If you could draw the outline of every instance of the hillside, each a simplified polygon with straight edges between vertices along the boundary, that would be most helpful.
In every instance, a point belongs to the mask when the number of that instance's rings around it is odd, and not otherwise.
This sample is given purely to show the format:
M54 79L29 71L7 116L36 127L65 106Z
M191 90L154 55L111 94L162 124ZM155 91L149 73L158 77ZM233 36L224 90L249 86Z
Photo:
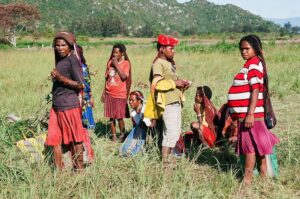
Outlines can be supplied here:
M41 12L42 20L39 29L45 32L52 32L61 29L68 29L82 34L110 36L114 34L132 35L139 36L151 36L161 32L169 33L174 31L186 35L199 33L218 32L247 32L254 31L263 32L278 31L278 26L246 11L238 7L231 5L218 5L202 0L193 0L189 2L181 4L174 0L87 0L81 1L59 0L29 0L24 1L38 6ZM0 0L0 3L17 2L25 2L18 0Z

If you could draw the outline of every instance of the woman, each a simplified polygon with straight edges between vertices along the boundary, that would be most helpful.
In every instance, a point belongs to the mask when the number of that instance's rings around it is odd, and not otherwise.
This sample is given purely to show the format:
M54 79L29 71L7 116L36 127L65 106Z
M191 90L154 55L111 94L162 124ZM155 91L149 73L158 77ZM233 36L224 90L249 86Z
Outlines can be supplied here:
M119 125L120 133L119 141L123 142L125 134L125 127L124 118L129 118L129 111L127 103L128 96L130 91L131 83L131 64L128 56L126 51L126 47L122 44L117 44L113 46L111 54L109 59L107 63L107 67L105 75L105 87L102 94L102 102L104 102L104 111L105 117L110 118L110 122L112 135L112 141L115 142L117 141L116 130L116 119Z
M57 32L54 38L53 43L55 58L55 68L52 70L51 75L53 82L52 93L53 97L53 101L49 119L48 132L47 138L45 144L53 147L55 165L57 169L61 170L64 168L64 164L62 160L62 145L65 145L71 149L72 157L75 170L83 170L83 147L82 143L85 139L85 136L81 118L81 109L78 94L84 88L82 70L79 62L74 52L75 42L75 36L69 32Z
M253 171L256 161L261 177L267 177L267 172L266 155L273 153L273 146L279 142L278 138L268 130L264 121L264 95L265 89L268 84L267 77L266 63L263 55L261 42L258 36L254 35L248 35L240 39L239 44L241 55L246 62L240 72L235 77L233 83L228 92L228 105L231 117L233 120L237 120L238 124L237 148L236 149L237 153L245 156L245 163L244 167L245 171L243 182L248 185L252 182Z

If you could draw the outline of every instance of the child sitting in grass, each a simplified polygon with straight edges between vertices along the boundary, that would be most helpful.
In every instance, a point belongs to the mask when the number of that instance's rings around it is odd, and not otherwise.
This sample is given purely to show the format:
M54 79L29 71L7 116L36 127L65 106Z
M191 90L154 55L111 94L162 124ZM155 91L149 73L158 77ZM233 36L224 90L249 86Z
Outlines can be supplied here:
M195 97L194 110L197 116L197 121L191 123L191 130L192 130L195 137L198 137L201 142L204 146L211 147L209 148L214 147L217 135L215 129L214 120L217 115L217 111L216 109L210 100L212 96L212 92L210 88L207 86L201 86L197 88Z

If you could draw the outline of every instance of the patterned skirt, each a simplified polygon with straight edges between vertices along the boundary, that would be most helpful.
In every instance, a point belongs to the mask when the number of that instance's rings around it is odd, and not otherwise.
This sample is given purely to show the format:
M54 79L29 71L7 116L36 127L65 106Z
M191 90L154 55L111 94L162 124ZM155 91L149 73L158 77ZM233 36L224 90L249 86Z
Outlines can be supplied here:
M56 111L52 108L51 108L49 120L48 130L48 134L45 143L45 145L51 146L55 146L63 144L67 145L73 142L83 142L85 139L85 134L81 118L81 108L75 108L64 111Z
M107 94L105 95L104 108L104 116L108 118L119 119L124 118L128 118L130 117L129 110L127 102L127 99L114 98Z
M272 150L274 145L278 143L279 143L279 138L277 137L272 133L268 130L263 120L256 120L258 121L254 121L254 127L250 128L251 129L244 127L244 122L239 122L238 125L239 130L238 135L238 142L236 148L237 155L238 154L249 154L254 153L261 156L269 154L272 154Z

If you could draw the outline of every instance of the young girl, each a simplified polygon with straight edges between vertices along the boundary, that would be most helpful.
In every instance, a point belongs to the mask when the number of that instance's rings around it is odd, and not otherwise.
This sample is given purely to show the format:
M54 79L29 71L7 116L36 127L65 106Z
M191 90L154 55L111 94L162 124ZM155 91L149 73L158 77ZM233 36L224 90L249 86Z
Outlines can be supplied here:
M118 120L119 127L120 133L119 141L122 142L124 138L125 132L125 124L123 118L129 118L129 112L127 102L128 95L130 91L131 83L131 64L126 52L126 47L122 44L115 44L112 49L111 55L107 63L107 67L105 75L105 87L103 91L102 98L103 103L104 101L104 109L105 117L110 118L112 137L113 142L116 142L117 139L116 134L116 120Z
M266 154L272 154L272 147L279 142L279 139L267 129L264 120L264 85L268 84L266 76L266 65L262 50L262 45L258 36L254 35L248 35L240 39L239 46L242 58L246 61L243 68L235 77L233 81L233 84L229 90L228 95L228 104L231 116L233 119L238 120L238 141L236 149L237 153L245 155L245 164L244 166L245 172L243 180L246 185L250 184L252 179L253 171L256 161L261 177L267 177L266 158Z
M197 87L195 98L194 109L194 110L197 115L197 117L198 121L191 123L191 130L193 131L194 135L198 135L200 140L202 144L209 147L213 147L215 144L216 138L216 134L215 127L213 121L217 115L217 113L216 109L210 101L211 97L212 97L212 93L211 89L207 86L203 86Z
M75 46L75 36L69 32L58 32L55 36L53 42L55 57L55 69L50 73L53 81L53 89L52 87L53 101L52 108L50 113L47 138L45 144L53 147L55 166L61 170L64 166L62 159L62 149L61 145L65 145L71 148L72 157L74 165L74 169L79 170L83 170L83 147L82 143L85 139L85 135L81 118L81 110L78 95L80 91L84 88L82 72L80 64L74 52Z
M119 150L121 156L126 156L135 155L140 151L142 150L145 143L146 136L147 132L146 133L147 129L145 122L144 124L145 119L143 114L144 114L145 107L143 94L139 91L134 91L130 93L129 98L129 103L132 110L130 115L131 115L133 126L133 128L122 145Z

